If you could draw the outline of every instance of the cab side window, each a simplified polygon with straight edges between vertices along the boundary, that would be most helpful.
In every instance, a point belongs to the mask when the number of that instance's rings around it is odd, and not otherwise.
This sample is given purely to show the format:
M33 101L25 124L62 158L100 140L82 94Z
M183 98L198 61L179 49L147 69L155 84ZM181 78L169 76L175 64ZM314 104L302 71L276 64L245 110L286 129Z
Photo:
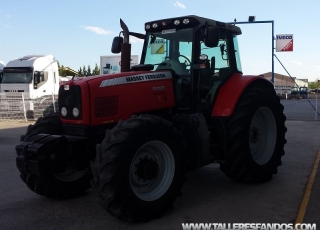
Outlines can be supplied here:
M228 37L225 33L221 32L220 35L220 39L217 47L212 47L212 48L205 46L204 42L200 41L200 55L208 58L202 63L199 71L200 75L199 90L202 102L211 105L213 101L217 88L221 84L222 80L226 78L231 72L229 61Z
M42 86L48 79L48 72L46 71L35 71L34 74L34 88L36 89Z

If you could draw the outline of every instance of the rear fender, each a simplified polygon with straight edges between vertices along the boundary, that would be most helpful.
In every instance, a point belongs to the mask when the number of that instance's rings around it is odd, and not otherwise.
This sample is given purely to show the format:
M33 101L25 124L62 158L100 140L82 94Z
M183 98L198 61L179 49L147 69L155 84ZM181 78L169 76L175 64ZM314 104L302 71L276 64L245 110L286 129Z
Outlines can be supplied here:
M230 116L233 112L238 101L244 90L251 84L258 81L268 87L274 88L273 84L268 80L261 76L245 76L239 73L236 73L223 85L218 93L214 108L213 109L211 115L213 117L226 117Z

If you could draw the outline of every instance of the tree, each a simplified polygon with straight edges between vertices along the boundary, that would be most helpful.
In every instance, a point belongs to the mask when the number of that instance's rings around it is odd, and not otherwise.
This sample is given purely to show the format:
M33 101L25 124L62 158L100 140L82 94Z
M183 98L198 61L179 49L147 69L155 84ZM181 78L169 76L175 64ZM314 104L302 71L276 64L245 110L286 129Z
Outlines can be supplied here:
M83 66L83 76L87 76L87 71L85 66Z
M93 71L93 75L99 75L100 74L100 70L96 62L95 67Z
M92 75L90 65L88 65L87 72L87 76L91 76Z
M309 82L308 88L309 87L311 89L313 89L320 88L320 82L318 81L314 81L316 82Z
M65 76L65 71L63 70L64 66L62 65L61 67L60 64L57 60L58 67L59 75L60 76Z
M83 72L81 66L80 69L78 71L79 76L83 76Z

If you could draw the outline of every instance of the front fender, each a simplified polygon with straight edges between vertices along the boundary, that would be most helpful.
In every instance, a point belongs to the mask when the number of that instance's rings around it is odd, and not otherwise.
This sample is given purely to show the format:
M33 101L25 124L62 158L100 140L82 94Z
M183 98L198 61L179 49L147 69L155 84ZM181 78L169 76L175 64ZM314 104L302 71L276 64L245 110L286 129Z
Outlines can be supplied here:
M211 116L220 117L226 117L232 114L237 103L244 90L252 83L258 81L262 82L266 87L270 87L274 88L273 84L262 76L245 76L239 73L236 73L223 85L218 93L215 105L212 111Z

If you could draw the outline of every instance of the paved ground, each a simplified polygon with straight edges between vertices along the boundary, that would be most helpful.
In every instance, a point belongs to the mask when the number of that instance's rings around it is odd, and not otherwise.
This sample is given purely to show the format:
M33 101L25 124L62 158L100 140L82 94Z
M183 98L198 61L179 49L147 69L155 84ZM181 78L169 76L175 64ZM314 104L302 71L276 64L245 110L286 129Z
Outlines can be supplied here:
M281 102L284 106L284 112L286 115L288 120L308 120L312 121L316 120L320 120L320 112L319 114L320 108L320 98L318 99L308 99L310 100L305 99L295 100L297 99L287 100L281 100Z
M235 223L291 223L295 221L311 170L320 145L320 122L312 121L287 121L288 131L287 135L288 143L285 148L287 153L283 158L283 165L279 168L278 173L270 182L258 185L253 185L237 183L229 179L219 170L218 165L211 165L188 173L188 180L183 189L183 196L174 204L174 208L166 212L162 218L141 224L128 224L112 217L97 204L91 190L88 190L85 196L65 201L56 201L47 199L37 195L28 189L19 177L19 173L15 165L15 153L14 148L19 140L19 136L26 131L27 123L0 122L0 223L1 229L30 229L34 230L41 229L125 229L164 229L169 230L182 229L181 222ZM311 195L304 222L308 222L320 224L319 212L320 204L320 176L318 171Z

